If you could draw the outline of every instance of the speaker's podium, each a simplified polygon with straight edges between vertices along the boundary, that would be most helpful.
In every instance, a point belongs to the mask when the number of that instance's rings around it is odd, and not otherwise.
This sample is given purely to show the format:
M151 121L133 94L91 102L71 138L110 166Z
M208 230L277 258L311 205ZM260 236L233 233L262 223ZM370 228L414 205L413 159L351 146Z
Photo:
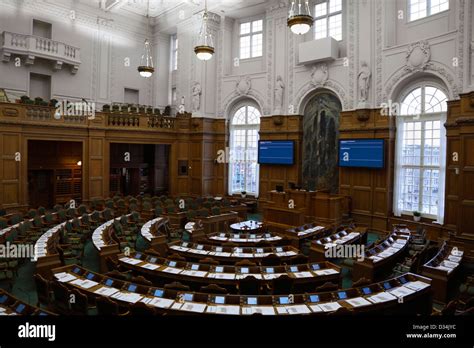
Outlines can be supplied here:
M265 223L273 228L276 232L285 230L289 228L301 226L307 222L319 221L330 225L337 226L341 224L342 220L342 213L344 197L339 195L331 194L326 191L317 191L295 190L289 189L284 192L270 191L268 195L269 199L263 206L263 215Z

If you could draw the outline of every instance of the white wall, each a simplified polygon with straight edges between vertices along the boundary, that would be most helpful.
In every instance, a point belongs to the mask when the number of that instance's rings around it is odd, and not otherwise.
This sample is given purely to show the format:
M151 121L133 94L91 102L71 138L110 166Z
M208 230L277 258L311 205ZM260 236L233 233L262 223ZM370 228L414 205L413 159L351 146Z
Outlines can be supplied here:
M451 0L449 11L413 22L407 22L407 0L343 0L343 39L339 43L339 59L325 62L329 78L319 87L311 83L311 73L314 65L298 65L298 44L303 41L312 40L312 33L302 37L294 36L287 27L288 0L267 0L266 12L253 14L264 18L264 57L240 62L240 67L234 67L233 60L238 54L238 23L250 17L232 18L222 13L212 15L210 26L215 36L216 55L207 63L196 60L193 50L200 27L200 17L189 9L189 4L182 5L188 15L182 19L178 18L178 11L171 11L154 19L153 38L156 72L151 80L140 78L136 70L142 51L145 29L144 17L132 14L108 13L71 1L29 1L20 6L13 0L0 0L0 30L30 34L33 17L53 23L52 35L54 40L80 47L82 63L74 76L66 67L59 71L52 70L50 63L38 60L31 66L14 67L14 63L0 63L0 87L19 95L28 94L28 75L30 71L52 75L52 97L93 99L100 104L123 101L124 88L139 89L140 102L163 108L170 103L171 87L177 88L178 102L185 96L186 110L191 111L191 88L195 81L202 85L201 111L196 116L227 117L226 111L233 102L246 96L255 99L266 116L274 111L274 88L277 75L281 75L285 84L283 114L288 114L290 109L302 113L305 99L319 88L325 88L337 93L345 110L358 108L358 76L362 60L367 62L372 74L367 107L375 107L393 97L420 73L407 68L407 54L411 44L425 39L431 57L421 72L435 76L446 85L450 98L457 98L458 94L474 89L474 61L470 47L473 42L474 27L471 23L474 7L469 0ZM170 35L176 33L179 37L179 69L174 73L170 73ZM248 95L240 95L236 90L236 84L248 76L252 82ZM77 20L71 21L67 15L72 8L77 11ZM98 21L97 16L111 18L113 22ZM399 11L404 11L404 19L398 19ZM130 67L125 64L126 58L130 58Z

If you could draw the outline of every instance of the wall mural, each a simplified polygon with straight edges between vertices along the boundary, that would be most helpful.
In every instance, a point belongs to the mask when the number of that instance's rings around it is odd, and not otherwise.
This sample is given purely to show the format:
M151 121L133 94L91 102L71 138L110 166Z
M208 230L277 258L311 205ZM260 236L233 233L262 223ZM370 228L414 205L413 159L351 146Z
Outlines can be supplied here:
M308 103L305 109L303 123L303 187L309 190L315 190L328 189L332 192L337 192L338 188L338 178L337 155L339 132L339 118L342 107L340 102L337 97L329 93L319 93L312 98Z

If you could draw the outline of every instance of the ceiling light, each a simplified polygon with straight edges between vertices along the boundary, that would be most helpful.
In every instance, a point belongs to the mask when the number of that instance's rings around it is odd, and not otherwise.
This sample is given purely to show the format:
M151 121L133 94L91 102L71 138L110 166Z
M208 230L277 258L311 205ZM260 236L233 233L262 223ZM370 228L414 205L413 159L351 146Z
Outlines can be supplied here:
M311 15L309 5L309 1L307 0L302 5L302 0L292 0L291 6L287 22L288 26L294 34L301 35L308 33L313 24L314 19Z
M198 43L194 50L197 57L200 60L206 61L211 59L215 51L213 43L213 39L211 34L208 28L208 18L207 5L207 1L205 1L205 6L202 23L201 29L198 40Z
M145 41L144 46L144 52L141 58L141 62L140 67L139 65L137 69L139 72L140 76L145 77L143 78L148 78L152 76L154 71L153 58L151 52L151 45L148 39L149 33L149 2L148 0L147 13L147 32Z

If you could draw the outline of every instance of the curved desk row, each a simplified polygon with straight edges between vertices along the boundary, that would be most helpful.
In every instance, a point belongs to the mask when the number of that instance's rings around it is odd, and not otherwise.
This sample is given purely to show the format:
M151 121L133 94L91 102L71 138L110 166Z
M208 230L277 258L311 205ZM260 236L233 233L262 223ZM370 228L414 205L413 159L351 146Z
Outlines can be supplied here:
M405 230L395 229L387 238L376 246L366 251L365 252L365 260L354 262L353 275L353 281L357 281L361 278L365 278L371 281L383 277L385 273L389 273L398 261L404 256L409 244L409 240L411 234L409 230Z
M161 253L166 253L166 246L167 236L164 230L169 223L169 219L162 217L157 218L149 221L145 223L142 227L140 232L142 237L148 242L149 242L152 249L156 250Z
M313 222L315 223L310 223L297 227L278 232L279 234L284 236L292 240L292 245L298 248L300 247L302 242L306 240L311 240L316 238L320 238L326 235L330 232L330 227L324 224L317 222Z
M298 249L289 246L257 248L255 247L225 247L192 243L183 242L178 244L167 246L170 250L179 254L189 259L200 259L210 257L224 263L234 263L246 259L250 259L253 261L258 262L271 254L273 254L283 259L287 259L294 256L299 255Z
M257 244L262 242L266 242L271 244L275 244L280 242L284 239L278 235L274 235L270 233L261 234L249 233L241 234L243 233L214 233L206 236L207 240L212 243L236 243L244 245L248 245Z
M339 231L332 234L326 237L322 238L312 241L310 249L309 259L312 261L322 261L326 260L326 251L331 248L336 247L339 245L365 244L367 240L367 228L363 227L356 227L354 230L350 229Z
M215 295L186 291L181 291L144 286L118 280L91 272L75 265L57 268L54 272L55 279L70 288L78 289L92 299L104 296L122 305L127 306L141 302L161 313L178 314L186 314L197 313L215 315L250 315L254 314L273 315L304 315L333 313L342 309L349 313L419 314L428 315L431 311L431 290L430 279L410 273L388 280L363 287L322 293L313 293L301 294L248 296L240 295Z
M0 316L21 315L33 315L42 316L55 315L52 313L47 311L31 305L25 302L18 299L4 290L0 288Z
M122 267L143 275L162 284L172 281L177 281L202 285L216 284L234 290L238 280L250 276L252 276L264 283L269 283L274 279L286 275L303 291L314 289L316 286L329 282L341 285L341 268L328 262L308 264L273 266L226 266L177 261L167 259L141 253L135 253L131 256L119 255L118 260Z
M430 260L422 266L421 274L432 279L432 283L434 291L433 299L437 302L446 303L448 300L448 295L452 282L450 282L454 277L460 267L464 253L464 251L453 245L448 245L445 240L436 255Z

